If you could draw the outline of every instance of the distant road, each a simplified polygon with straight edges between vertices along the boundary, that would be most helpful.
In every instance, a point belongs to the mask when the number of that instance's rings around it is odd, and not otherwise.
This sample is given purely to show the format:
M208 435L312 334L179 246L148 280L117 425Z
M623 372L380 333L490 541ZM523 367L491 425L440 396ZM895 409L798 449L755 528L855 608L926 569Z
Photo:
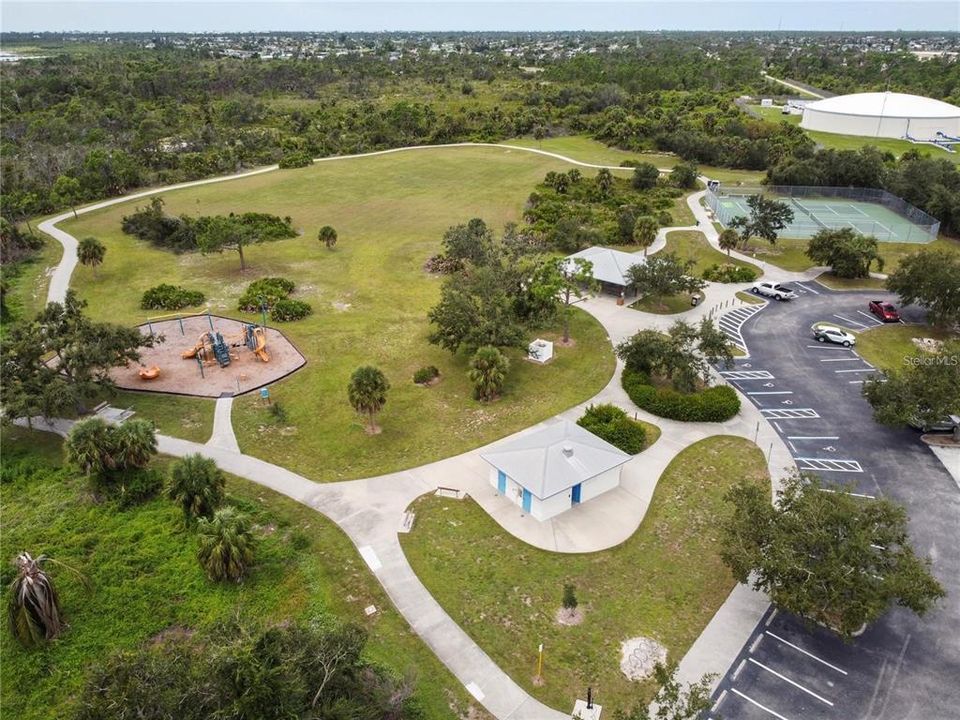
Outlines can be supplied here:
M811 86L804 84L798 84L771 76L761 70L761 74L767 79L803 94L811 96L818 99L824 99L830 95L822 91L816 91Z

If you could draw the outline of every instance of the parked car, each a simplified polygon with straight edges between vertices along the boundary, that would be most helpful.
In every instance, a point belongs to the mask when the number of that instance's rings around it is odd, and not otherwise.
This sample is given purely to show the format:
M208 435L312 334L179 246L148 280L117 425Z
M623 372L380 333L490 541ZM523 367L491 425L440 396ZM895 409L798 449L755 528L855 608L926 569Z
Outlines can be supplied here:
M838 327L829 325L822 324L820 325L815 325L811 328L815 339L820 342L829 342L849 347L856 344L856 337L851 333Z
M931 424L925 424L917 418L914 418L909 421L910 426L925 433L932 432L952 432L956 433L958 428L960 428L960 416L955 415L951 415Z
M880 320L884 322L900 322L900 313L895 306L888 302L880 300L873 300L868 303L868 310Z
M772 282L763 281L754 284L751 290L752 293L772 297L778 301L794 299L799 296L793 289L788 286Z

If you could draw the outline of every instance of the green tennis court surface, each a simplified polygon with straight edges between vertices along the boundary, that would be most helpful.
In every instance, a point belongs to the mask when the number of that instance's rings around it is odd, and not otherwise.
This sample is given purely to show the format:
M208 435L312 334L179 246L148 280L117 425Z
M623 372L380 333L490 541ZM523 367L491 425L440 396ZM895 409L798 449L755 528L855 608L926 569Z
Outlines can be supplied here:
M875 203L837 198L826 199L771 196L770 197L786 203L794 212L794 220L780 234L783 238L808 239L823 229L852 228L861 234L874 236L880 241L892 242L925 243L932 240L929 229L913 223L887 207ZM746 197L728 196L720 198L721 218L732 218L740 215L749 216L749 209L746 203Z

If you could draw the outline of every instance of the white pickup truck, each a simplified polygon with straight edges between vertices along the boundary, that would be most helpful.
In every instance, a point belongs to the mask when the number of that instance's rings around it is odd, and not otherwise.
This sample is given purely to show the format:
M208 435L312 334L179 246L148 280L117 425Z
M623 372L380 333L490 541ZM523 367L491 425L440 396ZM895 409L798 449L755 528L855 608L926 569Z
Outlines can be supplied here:
M779 301L794 299L799 295L790 287L772 282L763 282L755 283L751 289L752 293L774 298Z

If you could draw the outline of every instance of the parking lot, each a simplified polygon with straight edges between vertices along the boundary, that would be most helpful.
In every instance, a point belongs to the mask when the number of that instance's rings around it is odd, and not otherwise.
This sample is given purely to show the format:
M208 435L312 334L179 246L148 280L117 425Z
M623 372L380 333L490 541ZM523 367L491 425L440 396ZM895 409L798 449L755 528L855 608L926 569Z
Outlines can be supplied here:
M896 607L849 645L827 630L812 628L796 617L770 608L718 686L711 718L778 718L784 720L873 718L943 720L960 717L960 562L955 550L960 534L960 489L912 429L880 427L872 421L870 408L861 395L862 383L876 370L852 349L815 341L809 327L816 322L830 322L858 331L880 324L867 310L868 300L886 293L833 292L814 282L794 285L802 295L792 302L774 303L747 319L739 330L751 354L722 374L766 415L788 446L800 469L840 484L839 489L868 501L885 496L907 505L915 550L934 559L934 572L947 589L948 599L923 619ZM910 307L904 313L906 322L922 319L920 312Z

